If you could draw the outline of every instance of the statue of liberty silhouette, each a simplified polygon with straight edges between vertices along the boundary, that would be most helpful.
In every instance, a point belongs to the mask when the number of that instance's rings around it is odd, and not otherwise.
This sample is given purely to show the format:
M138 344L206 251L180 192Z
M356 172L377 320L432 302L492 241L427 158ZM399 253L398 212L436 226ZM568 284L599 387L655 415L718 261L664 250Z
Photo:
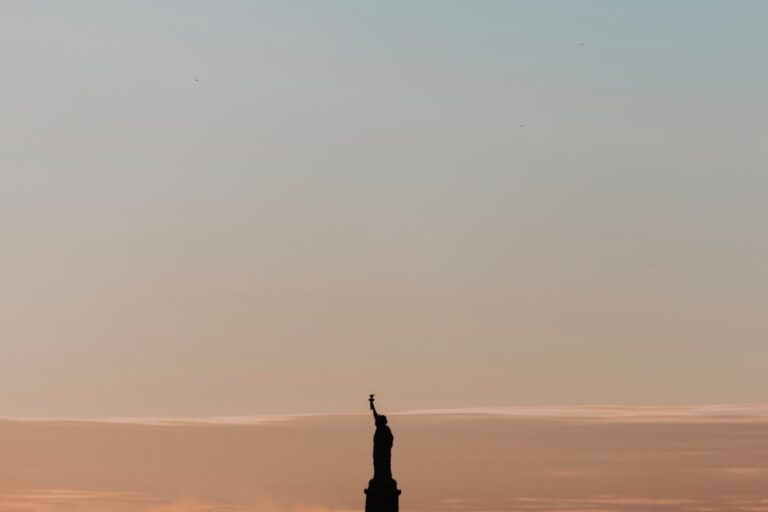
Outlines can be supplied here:
M374 404L375 394L370 394L369 403L373 416L376 428L373 439L373 458L374 474L366 491L366 512L399 512L399 496L401 492L397 487L396 481L392 478L391 455L394 438L385 415L378 414Z

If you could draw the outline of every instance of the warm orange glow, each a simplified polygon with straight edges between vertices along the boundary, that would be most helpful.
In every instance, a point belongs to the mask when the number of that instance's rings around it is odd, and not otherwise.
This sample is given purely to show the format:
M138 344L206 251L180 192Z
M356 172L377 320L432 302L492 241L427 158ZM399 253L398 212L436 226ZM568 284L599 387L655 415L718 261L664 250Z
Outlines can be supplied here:
M767 407L761 406L714 406L694 408L633 408L620 407L490 409L481 411L436 411L390 415L396 437L393 470L403 490L403 510L460 512L477 510L572 511L606 512L643 510L688 511L715 510L719 511L768 510L765 493L768 483ZM183 422L138 420L127 422L0 421L0 452L8 462L0 468L0 507L1 511L60 512L321 512L361 510L363 498L362 490L370 476L370 438L373 430L368 416L346 415L224 420Z

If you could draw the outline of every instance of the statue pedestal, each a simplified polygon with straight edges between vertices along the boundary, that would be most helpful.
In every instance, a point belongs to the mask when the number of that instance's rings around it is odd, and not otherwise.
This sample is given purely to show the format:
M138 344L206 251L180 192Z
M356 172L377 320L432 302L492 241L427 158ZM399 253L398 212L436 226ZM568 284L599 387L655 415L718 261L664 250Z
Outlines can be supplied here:
M369 481L369 487L365 489L366 499L365 512L399 512L399 496L402 492L397 487L397 482L393 479L389 478L387 479L373 479Z

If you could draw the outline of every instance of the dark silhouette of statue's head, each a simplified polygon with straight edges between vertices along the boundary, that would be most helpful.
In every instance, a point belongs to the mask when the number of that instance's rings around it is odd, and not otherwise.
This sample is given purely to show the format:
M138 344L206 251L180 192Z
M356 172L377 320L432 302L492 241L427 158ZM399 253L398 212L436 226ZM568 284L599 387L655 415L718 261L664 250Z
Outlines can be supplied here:
M379 426L383 426L387 425L387 417L384 415L378 415L376 419L376 425Z

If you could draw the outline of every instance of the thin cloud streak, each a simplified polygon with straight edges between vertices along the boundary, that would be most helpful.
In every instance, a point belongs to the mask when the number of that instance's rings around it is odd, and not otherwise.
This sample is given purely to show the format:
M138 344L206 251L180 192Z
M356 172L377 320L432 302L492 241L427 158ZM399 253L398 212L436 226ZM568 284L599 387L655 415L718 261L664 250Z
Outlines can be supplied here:
M487 407L415 410L398 413L402 415L455 415L460 416L477 415L523 418L593 420L612 422L630 423L635 422L647 423L664 422L728 423L733 422L768 422L768 404L715 404L711 405L667 406L626 406L604 405L569 406L545 406Z
M391 416L483 416L517 418L521 419L586 420L625 423L743 423L768 422L768 404L710 404L704 405L670 406L623 406L613 405L480 407L408 410L390 412ZM0 421L17 422L101 423L115 424L159 426L207 425L262 425L325 418L350 417L366 417L368 413L299 413L297 414L221 416L205 417L144 417L106 418L0 417Z

